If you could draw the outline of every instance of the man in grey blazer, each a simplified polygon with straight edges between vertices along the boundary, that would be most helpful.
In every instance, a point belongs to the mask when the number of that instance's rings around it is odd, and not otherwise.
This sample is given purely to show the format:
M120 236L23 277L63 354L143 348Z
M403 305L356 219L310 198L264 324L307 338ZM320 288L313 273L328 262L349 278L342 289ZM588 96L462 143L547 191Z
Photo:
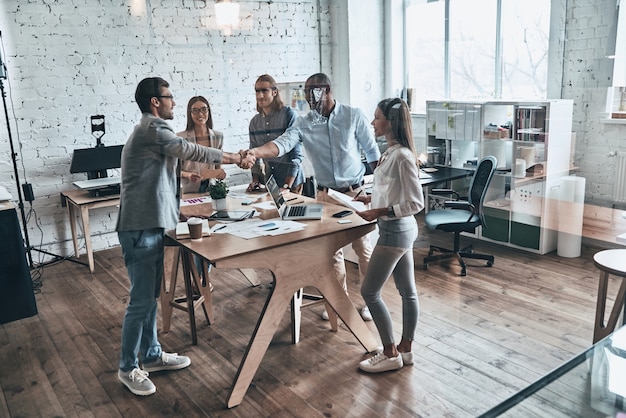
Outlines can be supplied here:
M178 137L166 121L173 119L174 99L166 81L158 77L143 79L138 85L135 94L135 99L142 113L141 119L123 148L121 166L120 208L116 227L130 281L130 296L123 323L118 379L135 395L151 395L157 389L148 377L148 372L183 369L191 364L189 357L163 352L157 336L157 301L159 297L163 271L164 246L163 242L165 229L174 229L179 219L179 190L177 186L177 175L179 160L227 164L232 162L246 167L254 162L254 158L238 153L233 154L195 144ZM143 363L140 368L138 355Z

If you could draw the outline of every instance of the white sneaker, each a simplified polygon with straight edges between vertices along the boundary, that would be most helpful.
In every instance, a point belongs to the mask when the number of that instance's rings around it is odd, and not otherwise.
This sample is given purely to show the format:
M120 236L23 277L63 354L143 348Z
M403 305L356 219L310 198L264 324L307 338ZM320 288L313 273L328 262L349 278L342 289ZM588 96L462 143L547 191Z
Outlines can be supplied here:
M372 317L368 307L366 305L360 312L361 316L364 321L371 321ZM327 311L325 309L321 314L321 319L327 321L329 320L329 316Z
M408 352L400 352L403 362L404 365L413 365L414 363L414 356L412 351Z
M321 319L327 321L329 320L329 316L327 311L325 308L324 310L321 314Z
M376 373L394 370L397 370L403 367L403 362L401 354L395 357L389 358L382 353L379 353L374 356L364 361L360 362L359 367L363 371L371 373Z
M182 369L188 367L191 363L190 357L184 356L180 356L176 353L170 353L162 352L161 357L154 361L149 363L144 363L142 369L148 372L153 372L171 370L177 370Z
M156 392L156 388L155 386L148 377L149 373L138 368L136 368L128 372L123 372L122 370L118 370L118 378L134 395L145 396L150 395Z
M370 311L368 307L366 306L364 306L361 311L360 313L363 320L366 321L370 321L372 320L372 316Z

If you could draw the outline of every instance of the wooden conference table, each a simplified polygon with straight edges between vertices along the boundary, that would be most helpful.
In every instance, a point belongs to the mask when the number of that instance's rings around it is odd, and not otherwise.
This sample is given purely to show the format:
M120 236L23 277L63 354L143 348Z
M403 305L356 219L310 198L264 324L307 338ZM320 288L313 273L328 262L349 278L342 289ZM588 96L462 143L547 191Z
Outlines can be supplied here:
M219 268L243 268L268 269L273 273L274 282L238 369L227 400L227 406L231 408L241 403L282 318L294 295L301 289L309 286L317 288L326 301L368 352L374 351L378 344L333 274L333 254L339 249L373 230L376 223L368 223L355 214L342 218L353 222L340 225L332 214L346 208L330 204L324 204L324 215L321 221L300 221L308 224L304 230L276 236L264 236L248 240L227 234L214 234L194 243L189 239L175 239L175 231L168 231L166 239L167 245L177 245L182 251L182 256L187 257L196 254ZM191 284L190 268L183 268L186 282ZM234 199L228 205L233 209L250 208L239 206ZM314 199L301 198L310 202Z

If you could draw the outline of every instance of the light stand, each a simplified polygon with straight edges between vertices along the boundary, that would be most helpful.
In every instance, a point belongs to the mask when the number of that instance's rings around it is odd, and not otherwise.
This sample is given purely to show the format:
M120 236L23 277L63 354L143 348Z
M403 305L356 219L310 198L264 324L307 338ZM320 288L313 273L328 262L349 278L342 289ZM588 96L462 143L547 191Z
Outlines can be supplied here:
M24 238L29 265L31 270L35 268L32 257L32 250L55 257L54 259L46 263L42 263L43 265L62 260L67 260L81 264L86 264L75 259L54 254L31 246L30 243L24 206L24 202L20 182L16 157L17 155L15 151L12 136L7 105L6 100L6 96L4 88L3 79L6 79L6 75L4 71L4 66L0 56L0 66L3 70L0 70L0 89L2 97L11 152L11 156L13 165L16 184L16 188L18 193L18 205L21 215Z

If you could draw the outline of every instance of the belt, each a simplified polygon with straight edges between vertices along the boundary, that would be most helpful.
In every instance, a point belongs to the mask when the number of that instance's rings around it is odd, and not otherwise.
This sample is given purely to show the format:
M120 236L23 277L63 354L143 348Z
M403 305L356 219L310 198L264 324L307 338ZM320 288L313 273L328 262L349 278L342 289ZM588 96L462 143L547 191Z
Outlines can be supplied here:
M333 189L341 193L345 193L351 191L353 191L361 187L364 183L362 180L360 183L357 183L352 185L345 188L335 188L331 187L331 189ZM326 192L327 190L328 192L329 187L318 185L317 186L317 190Z

